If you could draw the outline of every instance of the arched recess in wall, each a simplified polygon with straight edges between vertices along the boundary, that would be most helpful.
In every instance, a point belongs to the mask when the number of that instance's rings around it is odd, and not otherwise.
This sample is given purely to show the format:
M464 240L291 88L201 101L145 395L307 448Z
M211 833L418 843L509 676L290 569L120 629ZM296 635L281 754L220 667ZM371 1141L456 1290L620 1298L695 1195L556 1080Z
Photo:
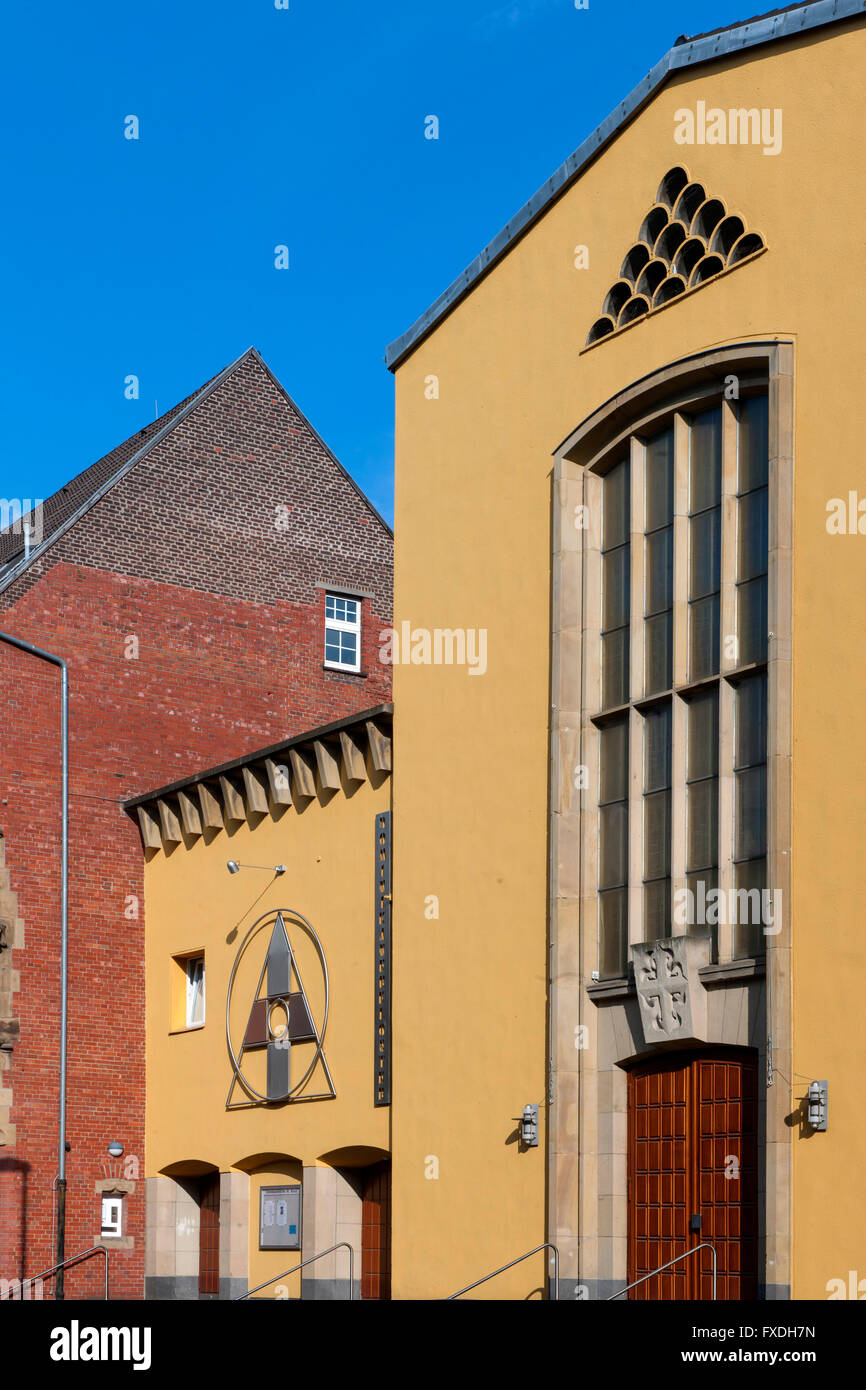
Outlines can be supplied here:
M161 1175L176 1178L189 1178L200 1177L220 1172L218 1165L199 1159L189 1159L176 1161L159 1169Z
M390 1159L389 1151L377 1147L369 1146L345 1146L320 1155L317 1161L328 1166L341 1168L366 1167Z
M250 1174L260 1170L279 1171L301 1182L303 1166L302 1159L292 1155L275 1151L264 1151L245 1156L235 1161L232 1166L235 1169Z

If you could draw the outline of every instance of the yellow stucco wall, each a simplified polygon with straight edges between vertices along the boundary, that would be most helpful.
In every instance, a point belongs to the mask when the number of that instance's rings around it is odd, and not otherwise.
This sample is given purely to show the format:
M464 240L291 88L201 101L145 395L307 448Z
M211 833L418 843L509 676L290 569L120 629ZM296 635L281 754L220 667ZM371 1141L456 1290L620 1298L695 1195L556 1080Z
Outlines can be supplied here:
M274 1276L294 1262L293 1253L258 1251L259 1186L301 1180L303 1165L344 1160L348 1166L374 1161L390 1149L388 1108L374 1108L374 826L376 813L390 808L390 776L376 775L368 765L368 782L296 806L227 832L209 832L189 845L155 853L146 867L147 1070L146 1147L148 1177L179 1164L197 1163L250 1172L250 1285ZM226 1111L226 1098L232 1073L226 1043L226 993L233 962L247 929L262 915L277 908L294 908L308 919L320 937L330 978L330 1006L324 1050L337 1091L336 1099ZM203 947L206 961L206 1023L200 1030L171 1032L171 957ZM239 1048L270 934L267 930L251 948L237 975L232 1013L234 1047ZM312 947L289 928L315 1021L322 1024L323 985ZM261 871L226 872L226 860L259 865L286 864L287 873L275 880ZM264 1053L246 1054L242 1064L255 1085L264 1090ZM311 1044L292 1048L292 1084L313 1054ZM320 1066L310 1080L310 1092L326 1089ZM290 1297L299 1293L297 1276L288 1282ZM355 1155L334 1155L353 1147Z
M830 1131L794 1142L794 1297L826 1297L826 1280L866 1266L866 1195L860 1178L866 1131L861 1102L859 1018L864 977L858 865L866 804L864 756L866 538L827 536L826 502L864 485L862 438L863 307L860 285L866 205L861 110L866 32L857 22L689 72L668 84L573 187L396 372L396 624L488 630L488 672L473 678L464 667L396 666L394 1194L393 1268L395 1297L447 1293L545 1239L544 1106L540 1148L522 1154L510 1138L523 1103L546 1100L546 947L551 453L571 430L616 392L671 361L730 342L778 337L794 341L796 381L794 675L794 1062L792 1111L811 1076L830 1079ZM582 356L585 339L667 169L680 162L766 239L767 253ZM709 106L783 109L783 152L766 157L760 147L676 145L673 112L701 100ZM529 1297L544 1273L540 1259L489 1288L497 1296ZM590 269L574 269L574 248L587 245ZM424 916L429 894L438 896L438 920ZM427 400L424 385L435 374L440 397ZM438 1159L438 1180L425 1177L430 1155Z

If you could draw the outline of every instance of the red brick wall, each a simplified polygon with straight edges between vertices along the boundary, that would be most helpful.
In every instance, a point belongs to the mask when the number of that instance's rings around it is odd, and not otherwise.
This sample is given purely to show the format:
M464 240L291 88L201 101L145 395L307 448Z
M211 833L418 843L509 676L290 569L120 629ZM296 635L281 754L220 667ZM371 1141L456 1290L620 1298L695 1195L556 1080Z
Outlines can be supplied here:
M142 855L137 831L120 807L124 798L390 698L390 669L378 662L378 631L390 622L392 538L255 358L250 358L0 598L0 627L68 659L70 671L70 812L68 1178L67 1254L90 1246L99 1232L100 1201L93 1184L106 1175L107 1143L116 1138L140 1161L137 1188L128 1205L135 1249L111 1254L113 1295L141 1297L144 1267L144 1019ZM51 1264L52 1182L57 1171L59 1030L60 806L59 672L0 643L0 829L6 838L6 862L25 927L25 948L12 954L22 982L13 1007L22 1029L0 1087L12 1085L15 1144L0 1148L0 1277L32 1275ZM363 603L362 677L323 671L324 591L315 585L330 582L369 592ZM68 1296L100 1296L100 1259L68 1274ZM274 528L277 505L286 506L287 531ZM136 921L128 899L141 903Z

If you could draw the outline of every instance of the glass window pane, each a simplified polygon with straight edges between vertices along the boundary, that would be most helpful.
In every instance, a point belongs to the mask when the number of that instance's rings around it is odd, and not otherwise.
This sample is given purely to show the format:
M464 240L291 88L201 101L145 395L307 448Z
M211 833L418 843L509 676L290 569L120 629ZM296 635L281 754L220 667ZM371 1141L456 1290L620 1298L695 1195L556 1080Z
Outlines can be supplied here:
M717 673L719 668L719 595L693 602L689 607L690 644L689 665L690 680L698 680Z
M650 941L668 937L673 934L671 924L671 880L668 878L645 884L643 893L644 903L644 939Z
M671 772L671 705L668 703L646 712L644 719L644 792L650 792L670 786Z
M603 532L602 549L607 550L627 542L628 536L630 508L628 491L629 485L629 460L624 459L606 474L603 480Z
M602 627L603 631L620 627L628 622L629 612L629 546L622 546L603 555L603 602Z
M739 664L744 665L765 660L767 656L768 629L767 578L763 577L738 586L737 597L739 653Z
M645 582L646 604L645 613L649 615L657 613L671 606L673 594L673 527L669 527L646 536L646 571Z
M673 516L674 440L672 427L647 442L645 458L645 530L649 532L669 524Z
M735 774L735 814L736 820L734 856L736 860L747 859L764 855L766 847L766 770L763 765Z
M715 777L689 784L687 800L688 818L687 865L689 870L715 867L718 862L718 781Z
M735 767L740 768L766 762L767 689L766 677L762 675L741 681L736 685L736 754Z
M689 518L689 598L697 599L718 591L720 587L721 554L720 545L720 507Z
M628 724L626 719L620 719L600 729L600 769L599 802L603 803L626 798L628 794Z
M768 483L768 400L766 395L742 400L739 409L738 453L738 492L744 492Z
M688 778L693 779L714 776L718 773L718 692L716 688L692 697L688 703L688 729L689 733Z
M666 790L648 795L644 797L644 878L649 879L669 874L670 868L670 791Z
M707 902L709 894L718 888L718 871L716 867L706 867L686 873L686 885L691 895L689 902L689 925L699 930L706 929L711 925L706 918L716 915L712 903ZM690 920L693 914L694 921Z
M734 906L733 950L734 958L748 957L763 953L766 947L763 925L763 901L761 895L766 886L766 862L764 858L735 866L735 884L736 894Z
M645 691L647 695L658 694L672 688L672 612L668 611L645 621Z
M615 802L599 808L600 841L599 852L599 889L623 885L627 882L628 844L628 802Z
M625 976L627 965L627 890L623 888L599 893L600 925L600 975L604 978L620 978Z
M738 499L738 546L737 579L741 581L749 580L768 571L768 488L761 488Z
M602 663L603 707L610 709L626 703L628 699L628 673L629 669L628 652L629 628L623 628L602 637Z
M712 904L707 901L709 894L718 888L718 874L716 869L702 869L686 875L686 885L691 895L688 901L690 906L686 928L687 934L701 934L709 932L711 937L711 954L714 961L718 960L718 922L707 919L716 915L712 910ZM678 925L677 930L682 930Z
M719 502L721 494L722 418L721 407L693 416L690 433L690 492L689 511L693 513L715 505Z

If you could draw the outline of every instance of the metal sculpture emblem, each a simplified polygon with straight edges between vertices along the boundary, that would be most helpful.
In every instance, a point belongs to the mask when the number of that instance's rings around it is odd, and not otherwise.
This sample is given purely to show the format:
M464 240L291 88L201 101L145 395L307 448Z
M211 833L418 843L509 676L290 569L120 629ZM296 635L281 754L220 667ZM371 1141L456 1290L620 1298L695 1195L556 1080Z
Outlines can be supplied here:
M324 1041L329 1005L329 987L327 965L321 943L312 925L300 914L288 908L264 915L248 931L237 953L229 981L226 1010L226 1036L233 1072L226 1103L227 1110L259 1103L335 1098L336 1092L324 1051ZM231 1034L231 1006L237 972L247 949L254 938L270 927L269 942L240 1048L235 1052ZM314 945L324 978L324 1007L320 1030L316 1026L286 925L286 918L304 932ZM243 1073L242 1063L245 1052L266 1049L266 1092L259 1091ZM315 1043L315 1051L302 1076L292 1085L291 1060L293 1047L303 1043ZM315 1093L306 1092L306 1088L320 1060L329 1090ZM248 1099L231 1101L236 1084L246 1093Z

